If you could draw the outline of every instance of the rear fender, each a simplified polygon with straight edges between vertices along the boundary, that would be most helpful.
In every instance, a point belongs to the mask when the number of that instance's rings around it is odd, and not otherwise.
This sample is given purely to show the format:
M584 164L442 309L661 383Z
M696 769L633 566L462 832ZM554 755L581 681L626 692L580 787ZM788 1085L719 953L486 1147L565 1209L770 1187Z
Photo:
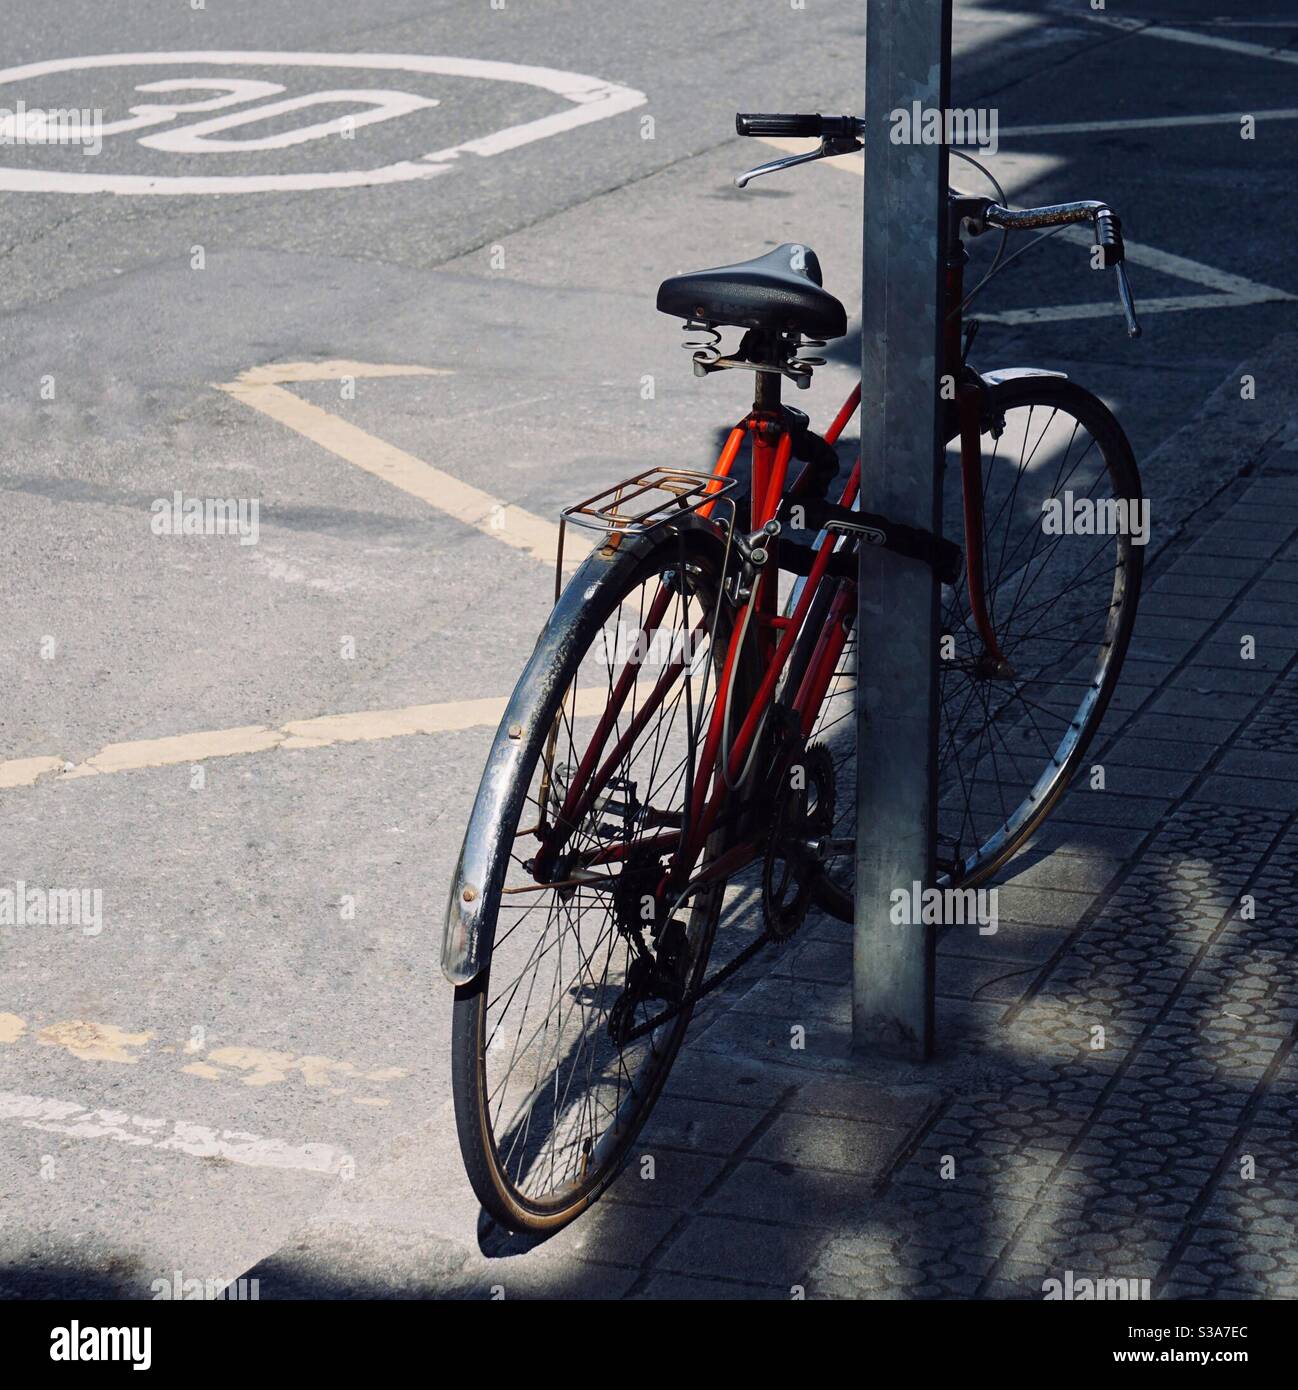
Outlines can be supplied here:
M495 734L450 885L443 934L441 964L446 978L456 986L467 984L479 973L489 956L494 936L496 912L492 908L508 866L510 846L502 832L517 823L529 785L519 773L535 764L564 692L556 687L573 645L589 639L579 618L612 585L622 582L628 569L637 565L652 546L646 536L626 536L614 551L602 546L592 551L565 586L518 681Z

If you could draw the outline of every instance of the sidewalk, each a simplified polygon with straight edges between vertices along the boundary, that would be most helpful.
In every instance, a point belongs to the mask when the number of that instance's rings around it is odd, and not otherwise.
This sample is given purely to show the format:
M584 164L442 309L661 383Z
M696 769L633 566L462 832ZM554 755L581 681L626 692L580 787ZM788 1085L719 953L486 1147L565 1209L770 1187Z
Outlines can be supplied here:
M1258 457L1238 478L1240 438L1198 429L1198 447L1235 448L1224 491L1204 507L1188 499L1152 558L1123 680L1089 760L1105 765L1106 791L1071 791L1027 850L1000 876L1000 929L992 937L953 927L939 941L939 1056L926 1067L863 1061L850 1055L850 928L814 917L771 969L696 1026L624 1175L593 1210L545 1245L478 1250L467 1183L448 1168L447 1116L439 1116L381 1172L349 1185L295 1241L253 1269L264 1296L575 1297L1042 1298L1045 1279L1148 1279L1153 1298L1298 1297L1298 1030L1298 656L1298 413L1255 426ZM1243 635L1255 638L1256 657L1241 659Z

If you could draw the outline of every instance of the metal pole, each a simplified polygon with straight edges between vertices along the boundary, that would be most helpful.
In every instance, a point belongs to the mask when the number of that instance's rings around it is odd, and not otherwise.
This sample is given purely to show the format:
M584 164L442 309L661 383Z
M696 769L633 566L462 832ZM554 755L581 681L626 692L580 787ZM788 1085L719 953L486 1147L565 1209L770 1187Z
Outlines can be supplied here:
M944 143L923 144L913 113L948 109L952 0L867 0L861 445L863 508L939 533L941 508L938 398L947 156ZM939 584L926 565L862 544L857 635L858 819L853 998L853 1046L871 1053L922 1060L933 1047L935 927L892 924L892 892L933 883L936 791L936 654ZM893 143L894 128L907 134L908 142Z

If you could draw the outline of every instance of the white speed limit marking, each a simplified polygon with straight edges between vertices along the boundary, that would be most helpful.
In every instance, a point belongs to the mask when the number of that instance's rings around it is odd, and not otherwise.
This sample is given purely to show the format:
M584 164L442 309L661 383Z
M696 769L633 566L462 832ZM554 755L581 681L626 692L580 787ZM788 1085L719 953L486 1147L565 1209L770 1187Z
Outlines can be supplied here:
M548 68L455 57L387 54L281 53L266 51L182 51L99 55L37 62L0 70L0 146L14 142L22 83L55 74L137 66L168 67L175 75L135 89L154 98L132 107L129 117L102 124L97 131L105 140L131 137L150 150L185 155L274 150L315 140L438 105L437 101L397 90L351 87L264 101L287 91L283 84L213 75L212 70L242 66L387 71L526 84L552 93L569 104L555 113L411 159L375 168L312 173L241 175L127 175L0 166L0 191L146 195L269 192L364 186L430 178L449 171L462 155L491 156L641 106L647 98L637 90L591 76ZM304 124L269 136L238 133L240 127L302 110ZM344 102L364 107L355 115L310 122L310 108ZM219 92L218 97L171 101L153 94ZM41 144L39 136L28 135L23 144ZM195 121L194 113L221 112Z

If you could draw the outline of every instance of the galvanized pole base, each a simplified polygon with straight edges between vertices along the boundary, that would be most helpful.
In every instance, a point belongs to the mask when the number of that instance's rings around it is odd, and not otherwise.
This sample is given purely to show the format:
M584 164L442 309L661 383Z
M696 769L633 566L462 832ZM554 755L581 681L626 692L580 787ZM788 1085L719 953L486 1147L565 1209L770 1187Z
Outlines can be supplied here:
M938 387L941 289L947 154L944 145L917 143L924 126L912 120L915 109L944 111L949 103L951 0L867 0L863 289L862 506L937 533L940 527ZM922 1060L933 1048L935 927L914 921L894 893L914 904L913 885L932 885L935 835L937 582L927 566L862 545L857 639L858 821L853 1000L853 1046L874 1054ZM893 143L894 130L908 135L907 143Z

